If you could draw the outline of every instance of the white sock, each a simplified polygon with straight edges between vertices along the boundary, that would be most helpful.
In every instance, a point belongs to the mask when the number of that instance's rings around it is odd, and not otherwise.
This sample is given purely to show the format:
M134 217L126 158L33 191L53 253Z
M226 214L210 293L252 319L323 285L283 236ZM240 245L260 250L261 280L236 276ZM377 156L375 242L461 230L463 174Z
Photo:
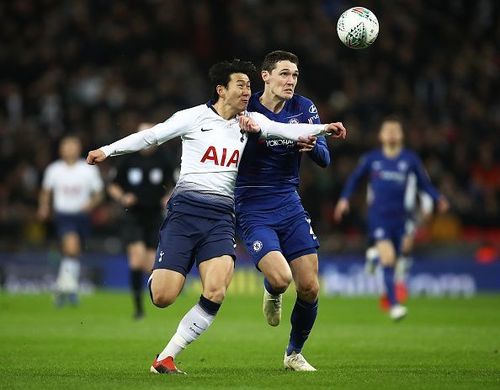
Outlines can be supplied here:
M174 358L185 349L187 345L194 341L205 332L212 323L215 318L215 315L210 315L198 304L197 304L189 310L180 322L176 332L171 339L163 351L158 355L158 360L162 360L169 356Z
M80 271L80 263L78 259L69 257L64 257L61 261L59 268L58 276L56 283L57 287L57 291L64 293L77 293L78 291Z

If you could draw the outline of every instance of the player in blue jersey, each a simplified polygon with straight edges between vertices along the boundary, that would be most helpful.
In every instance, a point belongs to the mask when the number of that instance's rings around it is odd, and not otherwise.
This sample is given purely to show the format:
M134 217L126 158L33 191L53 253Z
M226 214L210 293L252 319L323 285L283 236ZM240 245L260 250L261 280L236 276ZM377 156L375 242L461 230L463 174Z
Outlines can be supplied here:
M405 206L408 216L405 225L405 233L401 240L401 247L396 260L394 281L395 279L395 290L396 298L400 303L404 303L408 295L406 281L413 262L411 256L414 244L414 238L418 225L429 219L432 215L434 207L434 202L431 196L423 191L418 191L415 174L411 173L407 181L407 185L405 191ZM369 274L375 274L376 269L380 265L379 254L374 242L370 242L371 246L366 250L366 256L365 271ZM380 298L380 308L385 311L390 311L390 305L386 292Z
M250 78L255 69L252 63L236 60L214 64L209 72L212 85L213 101L174 113L169 119L150 128L130 135L110 144L89 152L87 159L88 164L100 163L109 157L141 150L153 145L158 145L177 137L182 137L181 168L178 181L167 205L167 214L159 232L159 242L154 266L148 285L153 303L162 308L172 305L182 291L187 275L194 265L198 267L202 288L202 294L197 304L188 311L180 322L175 333L166 346L155 359L149 370L153 373L183 373L176 367L175 359L187 346L199 338L212 324L221 306L233 275L235 252L234 186L243 151L248 141L247 132L258 133L263 139L280 137L297 140L302 136L326 134L336 137L345 137L345 128L340 124L286 124L274 122L259 113L246 111L251 93Z
M300 163L303 151L322 168L330 164L330 156L324 137L311 137L298 142L282 139L261 140L251 133L241 161L235 189L235 202L237 222L237 230L257 268L264 274L264 288L263 311L270 326L278 326L281 318L282 295L294 279L297 291L297 299L291 315L291 334L284 358L284 368L300 371L316 371L302 356L301 350L314 324L317 315L319 286L317 249L319 242L311 227L309 215L303 208L298 192ZM261 75L265 85L264 90L252 95L247 110L258 112L275 121L286 123L320 123L318 112L312 101L294 93L298 78L298 58L291 52L275 51L268 54L263 61Z
M373 150L362 157L358 166L347 181L335 209L334 215L335 221L340 221L345 213L349 211L349 198L363 177L368 177L370 190L368 216L368 228L370 240L374 242L383 269L384 283L390 306L390 317L396 321L406 317L407 309L398 302L395 292L394 270L398 256L401 252L403 239L406 233L405 229L409 215L408 209L405 205L408 181L415 175L417 187L431 196L437 206L438 211L443 212L449 208L447 200L432 186L420 160L417 154L403 147L403 131L401 121L393 116L382 122L379 134L379 139L383 148Z

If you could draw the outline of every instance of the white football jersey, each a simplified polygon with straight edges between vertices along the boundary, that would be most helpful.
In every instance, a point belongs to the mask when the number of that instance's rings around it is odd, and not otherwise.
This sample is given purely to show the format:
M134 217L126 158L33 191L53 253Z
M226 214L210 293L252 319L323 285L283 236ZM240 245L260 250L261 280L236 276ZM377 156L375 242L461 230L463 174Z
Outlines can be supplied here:
M72 165L67 164L64 160L56 160L46 168L42 185L43 189L52 191L53 197L53 207L56 212L65 213L80 213L90 200L93 193L102 191L104 186L99 171L97 167L86 164L85 160L81 159Z
M100 148L108 156L114 156L139 150L152 145L160 144L178 136L182 138L182 151L180 175L176 187L176 192L184 188L233 198L234 187L239 164L243 150L247 142L247 134L240 131L238 118L226 120L219 115L213 108L205 104L179 111L167 120L148 129L130 135L114 143ZM255 112L244 112L257 122L261 128L263 138L277 137L295 140L300 136L304 136L323 133L324 125L299 124L285 124L271 121L263 115Z

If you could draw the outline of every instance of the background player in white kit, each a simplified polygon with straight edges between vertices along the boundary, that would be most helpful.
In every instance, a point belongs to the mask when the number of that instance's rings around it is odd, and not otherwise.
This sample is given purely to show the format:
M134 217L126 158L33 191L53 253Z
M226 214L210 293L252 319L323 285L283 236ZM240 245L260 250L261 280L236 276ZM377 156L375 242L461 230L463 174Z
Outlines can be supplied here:
M174 335L163 351L158 355L150 369L154 373L180 373L173 359L189 344L206 331L213 321L221 305L232 277L234 265L235 228L233 191L241 155L247 141L247 134L241 131L261 132L264 138L274 136L296 140L301 136L328 134L345 137L345 130L342 124L317 125L299 124L283 124L271 121L260 114L245 111L251 94L250 78L255 72L255 66L249 62L236 61L216 63L209 71L213 92L213 101L175 113L170 119L151 128L128 136L112 144L90 152L86 161L91 164L98 163L110 156L137 151L152 145L159 144L178 136L182 136L182 156L180 177L167 206L168 212L160 231L160 237L155 264L149 285L153 303L162 308L173 303L182 289L186 276L194 264L198 266L203 290L198 303L183 317Z
M38 217L44 221L48 219L51 213L51 204L54 212L54 219L57 231L61 244L62 259L60 265L56 285L55 303L59 306L67 302L74 304L78 303L78 293L80 269L79 257L81 253L82 241L88 234L90 225L89 212L99 204L103 198L103 183L98 168L89 166L81 157L81 144L79 138L68 136L61 140L59 152L61 158L48 166L45 171L41 191L39 197Z

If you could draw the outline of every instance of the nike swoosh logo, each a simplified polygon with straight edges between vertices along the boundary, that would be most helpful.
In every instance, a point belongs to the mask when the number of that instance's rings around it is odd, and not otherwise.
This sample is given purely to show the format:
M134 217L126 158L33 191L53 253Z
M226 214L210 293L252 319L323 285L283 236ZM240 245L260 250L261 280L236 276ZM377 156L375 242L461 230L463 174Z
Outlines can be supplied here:
M205 129L207 128L201 128L201 131L204 132L213 130L215 130L211 128Z

